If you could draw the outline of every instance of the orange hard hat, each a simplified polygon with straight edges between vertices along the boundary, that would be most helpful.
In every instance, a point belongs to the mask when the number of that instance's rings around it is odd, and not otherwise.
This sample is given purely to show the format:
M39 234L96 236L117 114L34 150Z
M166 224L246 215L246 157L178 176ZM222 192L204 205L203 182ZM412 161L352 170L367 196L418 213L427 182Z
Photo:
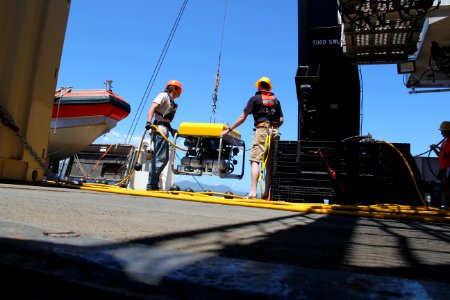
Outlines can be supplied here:
M182 91L183 90L181 84L178 80L171 80L166 84L166 88L168 88L170 86L175 86L179 88L180 90L180 95Z

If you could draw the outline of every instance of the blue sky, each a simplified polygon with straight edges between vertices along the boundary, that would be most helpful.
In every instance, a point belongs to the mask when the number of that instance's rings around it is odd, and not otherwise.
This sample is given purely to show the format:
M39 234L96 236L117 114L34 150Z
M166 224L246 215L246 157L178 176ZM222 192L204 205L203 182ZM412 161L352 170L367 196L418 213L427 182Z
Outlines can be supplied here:
M294 79L298 63L297 0L274 1L264 0L191 0L188 4L146 103L136 130L134 142L138 144L144 130L147 111L152 100L164 87L168 80L177 79L183 84L183 93L177 101L180 107L173 123L177 127L182 122L209 122L212 114L212 98L220 48L225 6L227 10L225 23L220 73L221 77L217 106L216 123L233 123L255 90L255 81L262 76L268 76L272 81L275 93L283 105L285 124L281 129L282 140L297 140L297 99ZM131 103L132 113L109 133L95 141L99 143L123 143L128 132L156 65L182 4L183 0L130 0L72 0L57 87L70 86L76 89L103 88L105 80L113 80L113 90ZM448 115L450 93L417 94L411 95L403 83L403 76L397 74L396 65L362 65L363 113L362 134L371 133L375 139L396 143L410 143L412 155L427 151L429 145L442 139L438 128L441 121L450 119ZM246 171L243 180L223 179L213 176L196 177L202 183L225 184L237 190L249 191L249 163L245 162ZM238 128L246 144L250 146L253 133L252 116Z

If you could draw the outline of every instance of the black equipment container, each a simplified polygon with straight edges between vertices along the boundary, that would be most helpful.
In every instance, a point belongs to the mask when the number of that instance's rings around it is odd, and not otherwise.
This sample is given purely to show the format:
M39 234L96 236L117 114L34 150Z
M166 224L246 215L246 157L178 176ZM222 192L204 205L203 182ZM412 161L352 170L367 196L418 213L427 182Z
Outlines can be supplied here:
M422 191L422 182L420 172L410 153L410 144L392 144L395 148L386 143L380 142L345 142L323 141L277 141L272 149L273 153L273 171L271 187L271 200L280 200L294 202L323 203L323 199L329 199L331 203L338 204L361 205L384 204L423 205L420 195ZM412 172L411 174L404 158L408 164ZM397 151L401 151L401 156Z

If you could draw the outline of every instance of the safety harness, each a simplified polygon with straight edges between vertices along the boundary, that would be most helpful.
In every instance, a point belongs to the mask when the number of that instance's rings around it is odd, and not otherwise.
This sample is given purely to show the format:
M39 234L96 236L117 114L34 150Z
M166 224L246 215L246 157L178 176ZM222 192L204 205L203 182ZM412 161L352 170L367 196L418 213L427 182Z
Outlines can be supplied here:
M260 187L260 194L263 195L262 180L267 163L269 156L270 152L270 148L272 140L272 130L278 128L278 122L275 126L269 122L262 122L255 125L258 128L265 128L267 131L267 135L265 141L264 147L266 150L266 154L261 166L261 171L258 180ZM275 114L276 112L277 99L273 93L269 91L261 90L260 93L262 99L262 103L266 110L267 117L268 117L270 121ZM268 193L268 200L270 200L270 190Z
M178 106L177 102L176 104L175 102L169 94L168 92L167 94L169 98L170 104L166 111L163 113L162 113L157 110L155 110L155 113L159 115L165 119L167 119L171 121L174 119ZM165 123L167 123L166 121Z
M178 106L178 105L172 98L168 92L167 95L169 98L170 104L169 106L164 113L162 113L155 109L155 113L162 117L162 118L167 119L171 121L174 119ZM170 122L154 120L153 124L156 125L161 125L167 127L170 132L174 135L173 130L173 129ZM154 134L153 130L152 134ZM153 139L153 135L152 136Z

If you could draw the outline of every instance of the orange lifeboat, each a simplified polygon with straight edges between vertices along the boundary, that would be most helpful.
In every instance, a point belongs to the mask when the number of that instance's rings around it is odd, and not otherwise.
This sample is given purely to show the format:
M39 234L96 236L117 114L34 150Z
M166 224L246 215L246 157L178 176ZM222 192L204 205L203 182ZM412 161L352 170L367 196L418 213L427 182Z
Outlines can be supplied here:
M103 90L79 90L63 89L56 91L55 96L52 117L50 126L48 156L50 161L58 161L74 155L82 150L95 141L98 137L114 128L118 122L122 120L128 116L130 112L130 106L124 98L112 92L108 86Z

